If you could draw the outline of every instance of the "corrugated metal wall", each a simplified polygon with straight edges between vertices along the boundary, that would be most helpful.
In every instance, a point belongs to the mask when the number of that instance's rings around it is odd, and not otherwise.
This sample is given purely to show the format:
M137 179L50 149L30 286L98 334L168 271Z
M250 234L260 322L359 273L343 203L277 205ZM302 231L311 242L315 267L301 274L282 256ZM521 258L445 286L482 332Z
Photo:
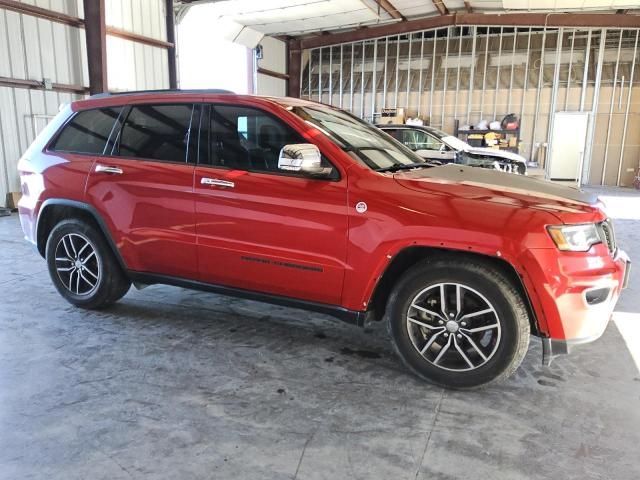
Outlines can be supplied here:
M277 73L283 74L287 74L287 50L286 43L273 37L265 36L260 42L263 48L263 58L257 61L257 66ZM286 80L261 73L257 73L256 78L256 93L260 95L287 96L287 84Z
M462 124L474 124L482 119L499 120L509 112L521 117L521 154L533 160L544 158L544 147L549 141L549 125L555 111L590 111L593 136L585 156L583 183L615 185L631 185L640 157L640 48L637 30L552 28L449 27L303 51L303 71L301 81L301 96L345 108L370 121L374 120L383 108L404 107L409 116L419 116L428 123L453 134L455 118Z
M46 78L56 83L88 87L88 77L84 29L70 26L0 8L0 77L41 81ZM38 133L58 111L60 105L81 97L81 95L50 90L19 88L0 86L0 205L5 205L6 193L19 191L20 187L16 166L19 158ZM113 90L168 88L167 50L131 41L107 36L109 88ZM106 24L130 32L162 40L166 40L164 0L107 0ZM83 18L82 0L34 0L25 3Z
M136 90L168 88L168 58L165 49L107 35L108 73L109 90ZM160 40L166 41L165 2L161 0L107 0L106 5L106 24L133 33Z

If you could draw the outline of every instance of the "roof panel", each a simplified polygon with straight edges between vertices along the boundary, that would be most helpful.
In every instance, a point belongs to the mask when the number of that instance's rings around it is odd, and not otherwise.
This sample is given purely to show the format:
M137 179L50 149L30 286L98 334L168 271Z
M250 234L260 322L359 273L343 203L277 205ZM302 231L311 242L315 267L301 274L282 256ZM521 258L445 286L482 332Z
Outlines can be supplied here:
M390 15L382 9L379 15L376 8L360 0L262 0L258 3L254 0L237 0L210 3L193 7L196 8L207 8L209 14L217 18L234 21L242 25L249 26L261 32L271 34L309 30L310 25L319 29L329 29L342 28L346 25L355 26L362 24L370 24L391 19Z
M562 10L560 11L583 10L614 10L622 8L633 8L638 6L637 0L543 0L503 0L503 8L512 10L553 11Z
M321 31L352 30L361 27L400 21L393 18L373 0L236 0L216 1L199 0L193 8L207 8L209 15L222 21L228 21L249 27L255 31L270 35L286 34L291 35L299 35ZM638 8L638 0L466 0L442 0L451 13L466 11L465 3L469 4L474 12L506 13L516 11L554 12L567 11L604 11L613 13L616 9L629 9ZM416 19L440 15L432 0L390 0L391 4L407 19ZM189 4L188 0L175 0L180 3Z
M406 0L391 0L393 4L400 13L407 18L428 16L430 15L439 14L432 1Z

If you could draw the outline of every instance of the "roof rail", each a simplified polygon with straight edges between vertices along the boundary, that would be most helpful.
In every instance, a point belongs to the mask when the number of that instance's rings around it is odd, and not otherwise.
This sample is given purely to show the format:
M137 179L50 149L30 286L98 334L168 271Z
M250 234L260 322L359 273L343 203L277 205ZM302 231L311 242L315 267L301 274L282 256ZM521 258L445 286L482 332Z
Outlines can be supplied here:
M221 89L157 89L153 90L126 91L120 92L108 92L95 94L88 98L92 99L104 98L113 96L138 95L164 93L206 94L235 94L235 92L229 90Z

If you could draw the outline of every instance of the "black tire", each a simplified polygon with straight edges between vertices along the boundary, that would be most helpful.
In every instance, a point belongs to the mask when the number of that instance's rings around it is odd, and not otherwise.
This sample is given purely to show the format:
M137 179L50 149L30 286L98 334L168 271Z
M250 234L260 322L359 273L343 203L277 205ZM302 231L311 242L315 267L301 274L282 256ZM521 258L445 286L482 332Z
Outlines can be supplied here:
M390 336L395 350L408 369L421 378L437 385L458 389L470 389L502 381L514 373L521 363L528 349L530 334L530 326L527 308L519 292L505 275L486 262L469 258L457 259L453 256L444 259L423 262L413 267L402 276L392 292L387 305L386 314ZM452 313L442 315L438 298L431 295L440 290L445 285L445 310L452 305L463 305L455 315L465 319L454 326ZM466 308L465 303L487 301L490 312L470 318L459 313ZM438 310L438 317L412 307L420 303L422 298L427 299L423 306ZM444 349L445 336L450 345L451 351L445 351L438 361L438 354ZM456 284L461 285L463 301L459 300ZM415 319L430 325L416 324ZM427 348L422 356L419 347ZM463 351L465 358L459 353L458 346ZM479 328L484 330L470 333ZM469 366L478 363L476 368Z
M131 283L120 266L111 248L107 243L101 231L92 225L80 219L69 219L60 222L53 228L48 237L45 252L50 276L54 285L62 297L75 306L87 309L99 309L104 308L118 301L128 292ZM85 241L90 245L78 255L75 254L85 245ZM96 255L87 254L93 250ZM72 274L65 270L72 269ZM83 260L88 263L82 265ZM76 264L73 260L81 262Z

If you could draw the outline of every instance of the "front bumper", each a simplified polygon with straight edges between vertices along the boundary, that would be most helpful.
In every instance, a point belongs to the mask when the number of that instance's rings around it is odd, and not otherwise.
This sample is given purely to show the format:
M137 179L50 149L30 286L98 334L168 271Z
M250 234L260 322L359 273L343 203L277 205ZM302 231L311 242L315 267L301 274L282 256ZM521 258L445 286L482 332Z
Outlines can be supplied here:
M542 314L545 323L540 328L543 339L543 362L548 364L554 356L568 353L573 346L594 341L600 337L605 331L621 292L628 284L630 265L630 260L624 251L618 250L612 257L604 245L597 245L588 253L559 252L551 249L533 249L527 253L526 268L535 289L541 311L536 312L539 320Z

